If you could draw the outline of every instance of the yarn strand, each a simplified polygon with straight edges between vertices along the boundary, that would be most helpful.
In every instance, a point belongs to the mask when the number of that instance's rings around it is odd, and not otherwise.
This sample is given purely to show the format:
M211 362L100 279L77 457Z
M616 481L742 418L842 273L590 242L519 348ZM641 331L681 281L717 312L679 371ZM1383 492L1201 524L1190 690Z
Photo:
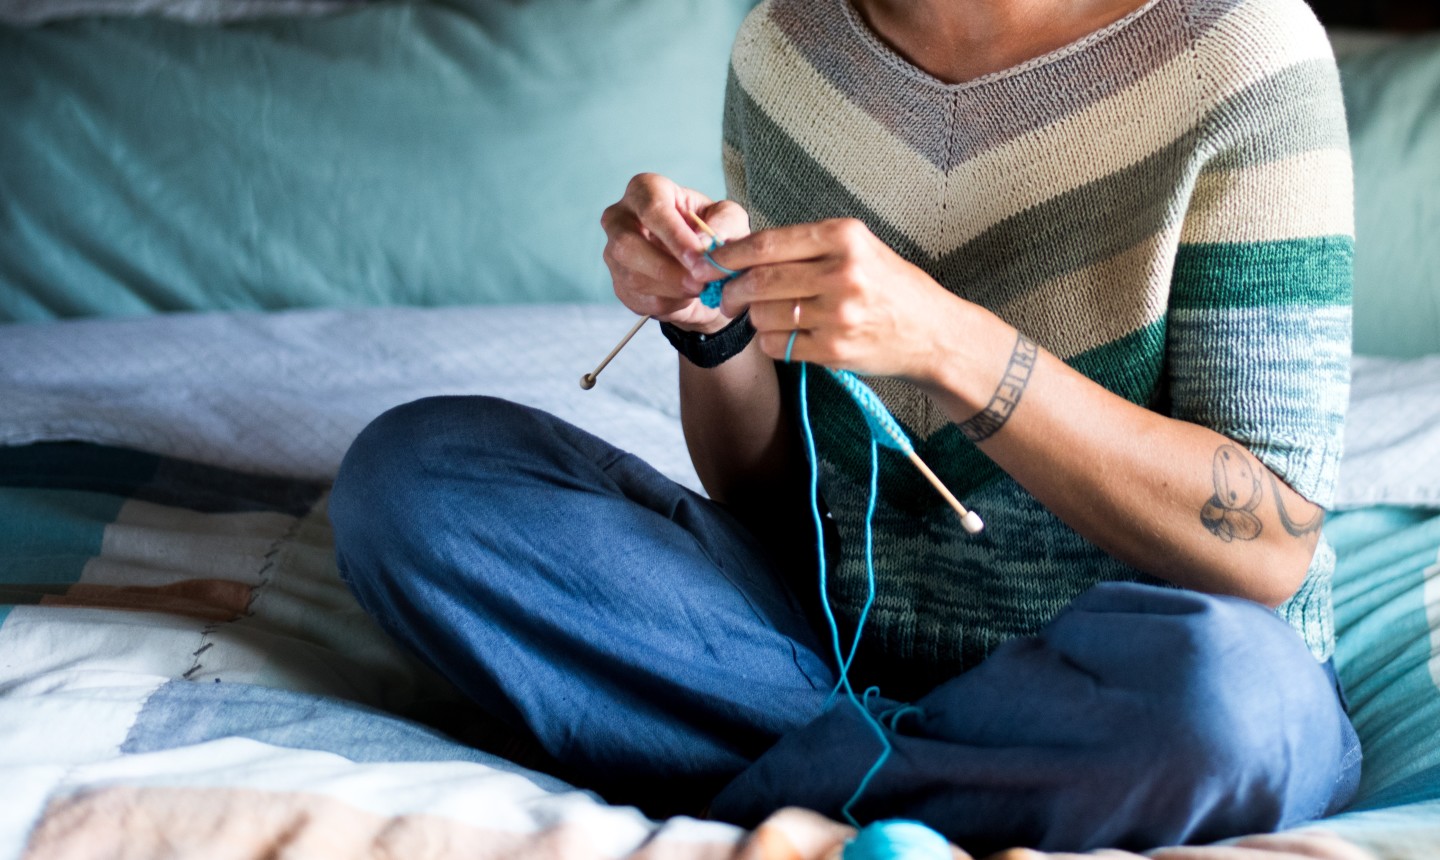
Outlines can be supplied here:
M873 390L851 371L824 368L860 409L870 433L870 473L868 501L864 521L864 556L866 575L866 597L858 617L848 653L842 648L839 626L829 599L829 573L825 548L824 520L819 507L819 462L809 408L809 363L799 362L799 418L809 470L810 507L815 534L820 595L839 678L823 706L827 711L842 692L875 734L882 749L840 811L845 819L859 830L862 826L852 811L894 751L886 730L893 732L904 715L922 712L917 706L906 704L889 710L877 717L870 709L870 700L880 694L877 686L868 688L857 697L849 677L877 591L873 541L873 523L878 501L879 449L881 445L899 451L923 467L907 434ZM724 243L698 216L690 215L709 235L709 248L703 253L706 260L726 277L708 283L700 296L702 303L709 307L719 307L725 284L744 273L717 264L711 254ZM921 469L961 515L967 531L978 531L979 519L959 505L927 467ZM798 330L792 331L785 350L784 363L790 364ZM847 857L862 844L858 839L845 852ZM879 830L873 837L884 843Z

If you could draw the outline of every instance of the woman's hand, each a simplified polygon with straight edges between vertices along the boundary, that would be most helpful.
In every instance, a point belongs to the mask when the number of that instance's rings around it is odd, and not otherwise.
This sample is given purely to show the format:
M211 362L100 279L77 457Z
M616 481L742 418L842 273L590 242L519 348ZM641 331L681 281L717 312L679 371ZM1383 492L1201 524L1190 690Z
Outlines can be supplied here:
M712 255L721 266L748 271L727 285L721 310L730 317L748 307L763 351L772 358L785 358L792 331L798 330L790 357L793 361L807 361L868 374L899 377L921 384L935 383L943 352L964 339L970 305L945 290L925 272L901 258L857 219L838 219L761 231L730 243Z
M679 186L667 178L654 174L639 174L631 180L622 199L605 210L600 221L608 239L603 255L611 274L616 295L629 309L693 331L712 332L722 329L734 316L706 306L697 299L706 282L721 276L702 256L708 245L685 214L696 213L722 237L744 236L748 231L748 213L731 201L714 202L699 192Z

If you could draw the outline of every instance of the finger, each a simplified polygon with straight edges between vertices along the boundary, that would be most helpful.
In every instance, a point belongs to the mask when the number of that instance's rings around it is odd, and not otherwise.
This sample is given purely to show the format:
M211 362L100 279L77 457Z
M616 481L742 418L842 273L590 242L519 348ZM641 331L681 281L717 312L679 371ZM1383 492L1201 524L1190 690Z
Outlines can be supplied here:
M855 834L855 830L807 810L788 807L776 812L760 824L741 846L736 860L822 860L838 853Z
M665 321L683 314L698 302L692 297L679 298L641 293L630 293L619 297L622 303L634 313L644 316L652 316Z
M617 283L638 277L652 283L669 285L662 294L677 295L687 292L693 296L699 288L689 289L697 283L688 270L655 241L642 234L642 225L632 216L628 216L628 223L623 221L616 224L604 249L603 257Z
M750 318L753 327L760 333L773 331L786 332L798 329L811 332L822 327L822 309L817 300L784 299L777 301L769 301L753 303L749 306Z
M822 364L826 363L815 349L816 340L812 334L803 330L772 330L764 332L757 332L756 341L764 353L772 359L794 363L807 361Z
M657 307L664 307L671 310L675 305L684 306L696 301L696 294L672 282L652 280L641 276L630 276L623 280L617 280L615 293L625 305L638 313L655 314Z
M650 232L655 240L676 259L691 267L706 247L683 214L688 211L695 211L711 205L712 201L698 192L688 189L684 189L662 176L647 173L638 175L631 180L625 195L631 211Z
M825 221L773 228L756 232L730 242L712 254L715 260L728 268L742 270L756 266L816 259L832 255L872 236L863 223L855 219L833 219Z
M805 261L799 262L768 264L750 268L726 285L723 297L723 306L727 314L735 314L747 307L760 302L801 300L814 299L822 293L819 283L834 267L830 261Z

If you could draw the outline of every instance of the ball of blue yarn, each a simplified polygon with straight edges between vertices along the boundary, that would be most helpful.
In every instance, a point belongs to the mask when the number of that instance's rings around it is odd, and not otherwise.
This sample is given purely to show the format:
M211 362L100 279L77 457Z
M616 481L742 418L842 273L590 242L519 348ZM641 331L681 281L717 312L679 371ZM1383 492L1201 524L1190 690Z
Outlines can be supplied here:
M842 860L951 860L952 855L948 841L941 834L920 822L909 820L894 819L870 823L860 830L854 839L847 844L843 851Z

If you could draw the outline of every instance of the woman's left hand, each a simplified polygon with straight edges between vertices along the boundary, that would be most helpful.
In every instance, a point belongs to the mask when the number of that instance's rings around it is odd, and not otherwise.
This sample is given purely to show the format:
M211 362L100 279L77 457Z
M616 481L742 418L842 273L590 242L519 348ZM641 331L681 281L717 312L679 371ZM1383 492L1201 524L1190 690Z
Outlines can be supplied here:
M760 231L732 241L713 253L714 260L727 268L747 271L726 286L721 311L727 316L735 316L748 306L761 349L772 358L785 359L792 331L798 331L790 356L791 361L806 361L867 374L899 377L922 384L934 380L945 346L963 338L966 309L973 306L955 297L919 268L902 259L857 219L835 219Z

